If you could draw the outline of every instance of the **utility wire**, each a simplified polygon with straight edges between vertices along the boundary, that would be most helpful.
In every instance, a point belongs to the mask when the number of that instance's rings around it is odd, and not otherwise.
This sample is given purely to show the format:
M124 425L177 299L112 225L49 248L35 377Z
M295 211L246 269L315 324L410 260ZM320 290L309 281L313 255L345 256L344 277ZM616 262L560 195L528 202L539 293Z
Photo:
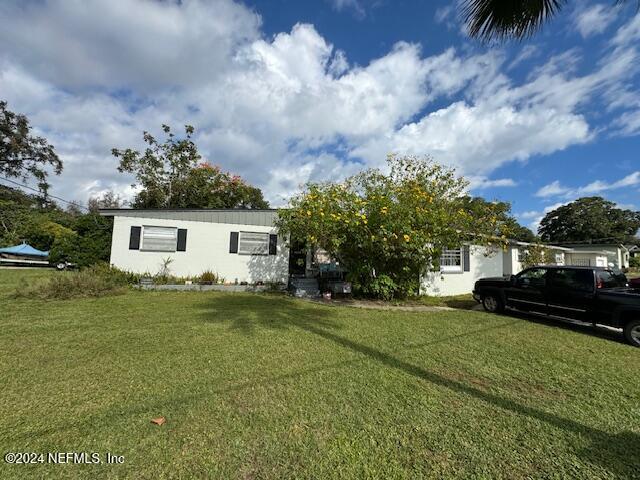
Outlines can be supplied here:
M49 194L45 196L50 197L68 204L90 211L90 210L87 206L79 204L79 203L71 201ZM0 176L0 180L1 179L18 186L24 188L34 191L38 193L42 192L38 189L34 188L15 181L3 176Z

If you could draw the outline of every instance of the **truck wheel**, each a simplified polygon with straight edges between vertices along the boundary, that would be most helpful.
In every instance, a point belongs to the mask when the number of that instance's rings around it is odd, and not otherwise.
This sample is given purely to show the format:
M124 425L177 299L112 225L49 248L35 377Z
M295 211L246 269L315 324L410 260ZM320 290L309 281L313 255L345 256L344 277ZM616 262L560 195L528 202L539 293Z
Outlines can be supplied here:
M640 319L636 320L633 320L627 323L624 328L624 335L626 340L632 345L636 347L640 347Z
M492 313L501 313L504 309L504 305L501 299L495 295L490 294L482 297L482 304L485 311Z
M62 262L60 262L56 264L56 268L58 271L62 271L66 269L66 264Z

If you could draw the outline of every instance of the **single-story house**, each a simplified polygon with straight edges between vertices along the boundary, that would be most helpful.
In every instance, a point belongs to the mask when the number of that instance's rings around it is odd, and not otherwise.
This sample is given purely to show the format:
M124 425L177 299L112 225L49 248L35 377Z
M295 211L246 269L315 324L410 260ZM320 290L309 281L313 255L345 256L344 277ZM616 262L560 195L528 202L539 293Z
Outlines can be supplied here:
M114 218L110 263L123 270L152 275L158 273L167 261L169 273L176 276L196 276L208 270L213 271L230 283L287 282L289 273L289 250L284 241L278 237L274 223L277 211L273 209L264 210L154 209L102 209L99 214Z
M155 275L167 264L170 274L183 277L197 276L207 270L214 271L228 283L288 283L290 277L301 278L314 278L321 275L323 267L339 268L325 252L309 252L302 246L289 247L287 241L279 236L275 224L277 213L276 209L258 210L172 209L102 209L100 213L114 218L111 254L111 264L119 268L137 273ZM421 294L441 296L470 293L478 278L516 274L523 269L523 256L531 244L511 240L505 249L498 247L489 248L470 244L443 251L438 271L427 271L420 280ZM628 266L628 251L621 246L597 245L554 246L548 245L551 263L559 265L583 265L606 266L611 262Z
M628 249L630 257L640 257L640 245L629 245L625 247Z
M488 247L470 244L464 245L457 249L445 250L440 260L440 267L438 271L428 271L422 276L420 284L420 293L425 295L440 296L456 295L470 293L475 283L478 278L508 276L520 272L524 267L523 262L525 253L531 244L526 242L510 241L504 249L500 247ZM549 250L554 264L561 265L570 265L567 259L572 249L562 247L550 246Z
M628 248L621 244L609 243L611 244L584 244L568 243L560 246L570 248L574 259L572 264L582 266L612 266L619 269L629 268L629 263L630 253ZM601 259L606 256L605 260Z

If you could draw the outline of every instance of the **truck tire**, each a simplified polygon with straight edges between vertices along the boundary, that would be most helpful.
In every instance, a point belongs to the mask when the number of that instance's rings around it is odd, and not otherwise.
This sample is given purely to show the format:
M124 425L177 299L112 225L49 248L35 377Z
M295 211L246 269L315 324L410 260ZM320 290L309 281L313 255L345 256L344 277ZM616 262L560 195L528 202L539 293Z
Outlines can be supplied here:
M504 311L504 304L502 300L498 295L491 293L483 296L482 299L482 303L484 310L490 313L500 313Z
M624 329L624 335L627 342L636 347L640 347L640 319L635 319L637 320L632 320L626 323Z

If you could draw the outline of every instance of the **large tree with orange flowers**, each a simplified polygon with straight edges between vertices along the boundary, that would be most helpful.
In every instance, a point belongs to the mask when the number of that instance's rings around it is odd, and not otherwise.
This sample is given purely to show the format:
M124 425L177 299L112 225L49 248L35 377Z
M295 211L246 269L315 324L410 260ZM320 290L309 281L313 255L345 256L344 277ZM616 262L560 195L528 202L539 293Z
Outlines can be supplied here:
M508 203L470 202L466 192L468 183L451 169L438 164L428 158L402 157L391 155L388 159L388 168L386 172L376 169L367 170L338 183L309 183L302 193L292 198L288 208L280 210L278 223L281 231L297 241L304 241L308 246L324 248L347 269L355 288L364 295L387 298L417 293L420 274L427 268L437 268L442 249L459 248L462 243L472 240L476 244L497 247L504 245L511 232L507 219Z
M222 171L219 167L204 163L192 138L195 129L187 124L184 136L178 138L167 124L161 126L167 138L161 143L148 132L144 132L143 138L148 147L142 152L129 148L124 150L112 149L113 155L121 160L117 169L121 172L134 173L137 183L132 186L140 189L131 204L137 208L268 208L268 203L263 197L261 190L246 183L241 177Z

